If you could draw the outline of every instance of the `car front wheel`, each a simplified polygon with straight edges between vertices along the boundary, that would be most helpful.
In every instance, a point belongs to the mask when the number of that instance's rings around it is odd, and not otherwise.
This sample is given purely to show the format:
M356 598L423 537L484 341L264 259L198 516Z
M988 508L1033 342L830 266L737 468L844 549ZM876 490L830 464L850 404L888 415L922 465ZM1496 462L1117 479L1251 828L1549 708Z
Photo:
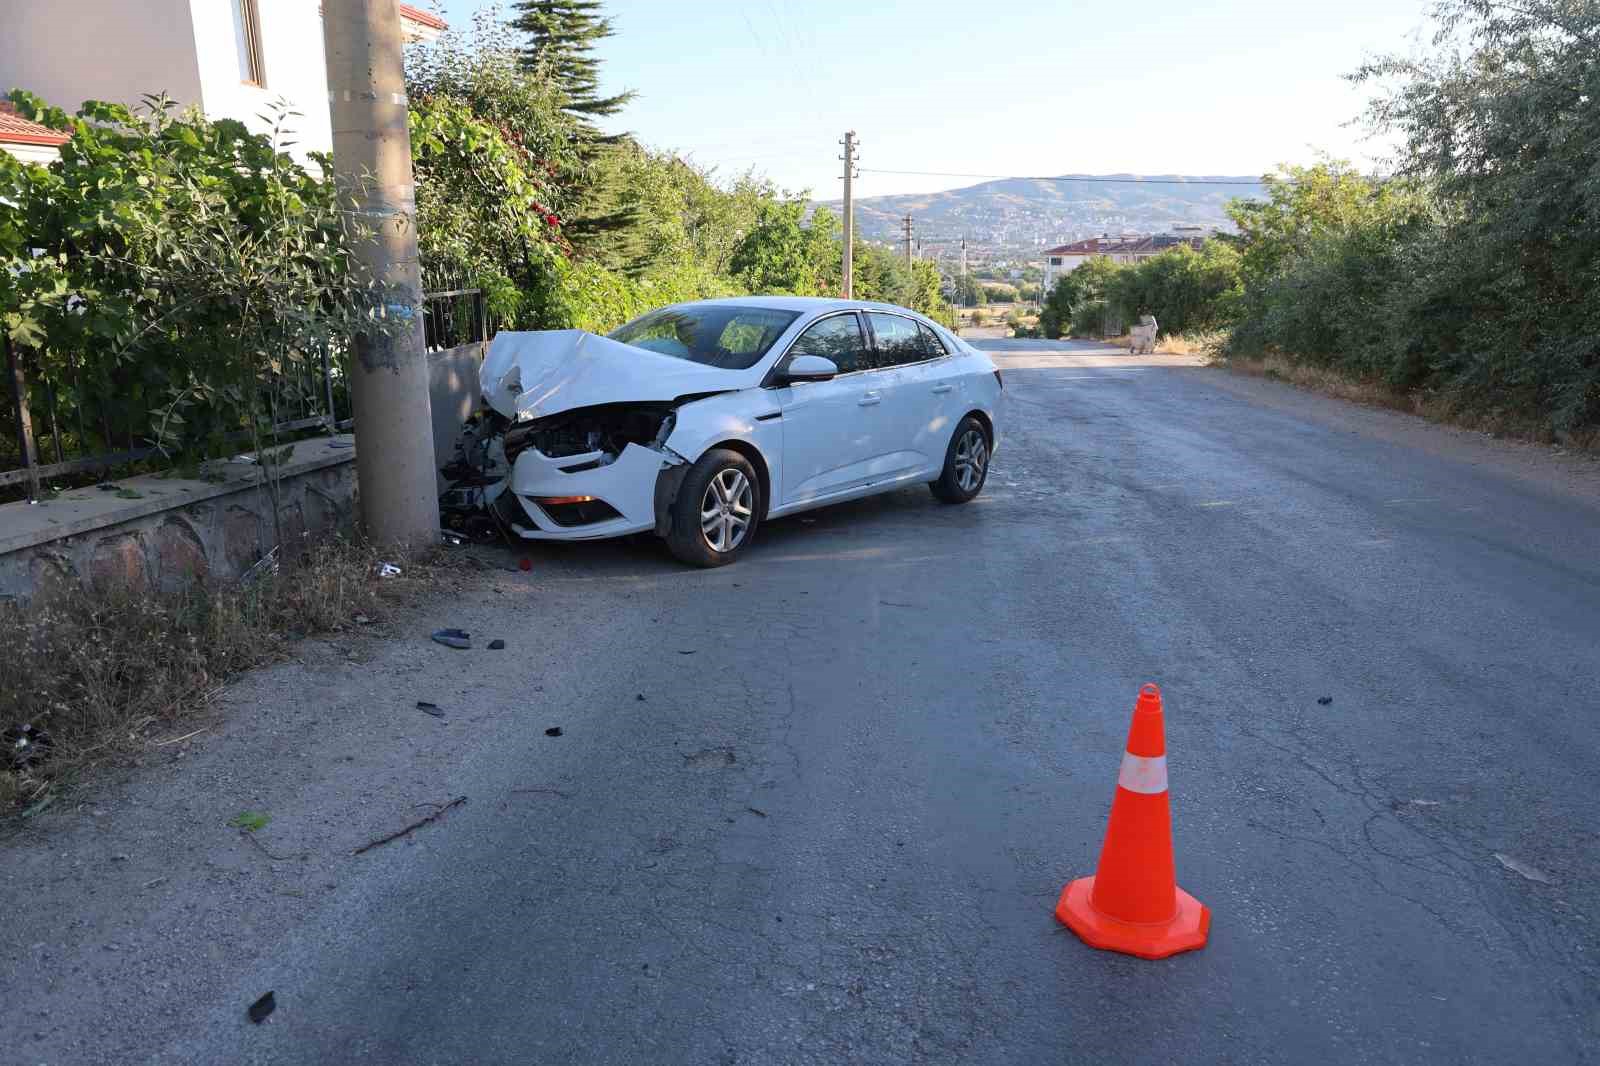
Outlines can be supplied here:
M751 463L742 455L730 449L713 449L698 460L683 481L673 506L671 529L667 539L670 550L682 561L699 567L716 567L736 561L754 537L761 512L760 483Z
M966 503L978 495L986 479L990 456L989 439L982 425L976 417L969 415L960 422L949 444L943 469L939 478L930 483L930 489L939 500L946 503Z

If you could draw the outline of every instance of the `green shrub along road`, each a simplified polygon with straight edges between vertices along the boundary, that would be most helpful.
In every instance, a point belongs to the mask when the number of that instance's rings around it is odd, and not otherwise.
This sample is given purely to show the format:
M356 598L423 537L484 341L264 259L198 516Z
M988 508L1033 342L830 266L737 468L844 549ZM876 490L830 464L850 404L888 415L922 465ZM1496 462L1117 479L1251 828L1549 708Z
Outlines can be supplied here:
M1234 201L1229 210L1239 234L1125 267L1095 260L1062 279L1046 300L1041 326L1047 336L1098 331L1107 313L1125 322L1149 310L1170 334L1232 327L1229 351L1250 356L1274 354L1474 411L1502 415L1550 435L1592 435L1600 426L1600 240L1595 239L1600 203L1600 6L1547 0L1505 6L1487 0L1445 0L1436 11L1434 50L1424 57L1379 57L1360 67L1351 80L1374 91L1365 119L1374 132L1394 137L1401 147L1392 173L1377 179L1336 161L1268 175L1266 201Z

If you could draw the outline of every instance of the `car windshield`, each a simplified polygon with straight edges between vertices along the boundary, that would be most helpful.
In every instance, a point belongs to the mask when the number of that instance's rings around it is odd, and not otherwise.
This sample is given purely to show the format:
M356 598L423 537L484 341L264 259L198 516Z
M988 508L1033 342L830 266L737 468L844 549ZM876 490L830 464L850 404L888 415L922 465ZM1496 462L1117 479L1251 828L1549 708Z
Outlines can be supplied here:
M755 364L798 316L798 312L763 308L721 305L705 305L662 309L642 316L608 334L609 338L634 347L710 366L731 369L747 369Z

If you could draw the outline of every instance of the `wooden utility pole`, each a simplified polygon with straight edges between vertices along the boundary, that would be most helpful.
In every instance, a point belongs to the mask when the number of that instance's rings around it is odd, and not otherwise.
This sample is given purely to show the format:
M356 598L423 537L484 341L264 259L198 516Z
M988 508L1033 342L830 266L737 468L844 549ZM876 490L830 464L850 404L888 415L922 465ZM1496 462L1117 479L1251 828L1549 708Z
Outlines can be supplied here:
M842 286L844 299L853 299L853 240L854 230L852 182L855 175L857 144L854 131L847 131L841 143L844 147L843 159L843 241Z
M385 316L404 325L399 331L356 335L350 369L357 446L356 460L362 518L367 535L379 546L417 548L438 542L439 520L420 276L415 226L415 206L399 14L394 0L324 0L324 39L336 180L349 216L364 223L373 235L355 247L356 260L382 286Z
M909 267L913 260L913 217L908 213L902 220L904 234L905 252L907 264Z

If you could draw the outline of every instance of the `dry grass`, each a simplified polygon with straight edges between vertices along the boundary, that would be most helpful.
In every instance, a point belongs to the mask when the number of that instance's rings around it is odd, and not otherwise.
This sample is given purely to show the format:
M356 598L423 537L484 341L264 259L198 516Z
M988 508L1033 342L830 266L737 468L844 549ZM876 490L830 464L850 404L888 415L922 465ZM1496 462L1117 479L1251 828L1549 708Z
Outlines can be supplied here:
M1349 401L1419 414L1413 399L1380 383L1355 379L1326 368L1295 363L1281 356L1271 355L1262 358L1231 356L1222 361L1227 368L1236 372L1277 380Z
M1488 410L1467 407L1457 400L1425 392L1405 393L1380 382L1355 379L1328 368L1298 364L1277 354L1262 358L1231 356L1218 362L1232 371L1269 378L1356 403L1417 415L1435 423L1455 426L1506 439L1561 446L1574 451L1600 454L1600 429L1573 434L1559 434L1524 415L1505 409Z
M221 685L238 672L282 657L293 638L384 623L436 586L454 563L438 548L403 561L400 577L375 577L378 555L368 546L333 539L284 564L280 572L249 584L197 584L179 595L96 593L76 586L54 590L27 604L0 605L0 733L27 724L46 732L54 745L38 765L18 766L12 751L0 754L0 812L39 801L79 771L170 734L202 710Z
M1154 348L1157 353L1168 354L1217 356L1228 335L1223 332L1201 332L1203 333L1167 335L1161 337Z

